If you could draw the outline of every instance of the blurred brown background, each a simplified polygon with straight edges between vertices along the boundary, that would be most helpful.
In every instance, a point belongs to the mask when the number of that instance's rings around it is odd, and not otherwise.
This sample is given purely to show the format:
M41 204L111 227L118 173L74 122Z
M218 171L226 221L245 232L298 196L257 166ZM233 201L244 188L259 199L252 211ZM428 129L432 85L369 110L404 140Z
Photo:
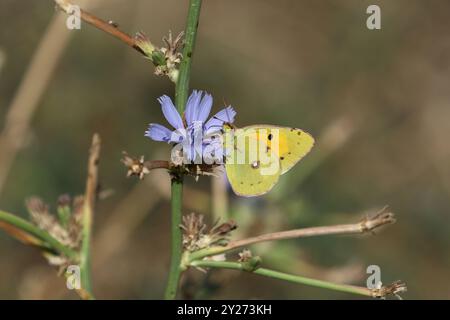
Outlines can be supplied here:
M237 108L237 126L264 123L299 127L312 133L319 140L313 152L280 181L279 185L263 197L246 199L227 194L228 203L220 197L220 184L204 177L197 183L188 178L184 212L196 211L209 217L224 210L240 224L236 237L293 228L358 221L363 215L389 205L399 221L374 236L313 238L254 246L253 251L261 255L266 266L285 271L334 281L365 285L365 268L373 263L381 267L383 284L401 279L409 285L404 298L450 299L450 199L450 148L447 140L450 134L450 2L445 0L420 1L402 0L392 1L206 0L203 5L190 87L210 91L215 99L215 112L226 102ZM101 183L103 188L115 190L113 195L101 202L95 217L94 256L94 290L98 298L162 298L169 260L169 206L167 194L167 174L154 172L143 182L125 178L125 169L119 160L122 150L151 159L167 157L168 147L143 137L148 122L164 122L156 98L163 94L173 95L173 85L166 79L153 76L151 63L118 41L85 24L80 31L66 31L63 17L56 21L53 0L0 0L0 130L4 128L6 115L35 53L52 20L54 25L50 44L57 47L45 53L31 87L45 86L40 100L28 90L37 107L32 111L22 107L30 118L30 126L17 141L23 140L1 189L0 208L26 217L24 199L35 194L53 204L61 193L79 194L83 192L88 148L92 133L99 132L102 137ZM76 298L36 251L19 243L0 232L0 299ZM320 298L346 299L354 296L301 286L230 271L213 272L209 277L193 269L184 280L182 296L190 298L265 298L285 299ZM143 30L157 46L169 29L176 33L184 29L187 0L84 0L98 16L116 21L122 30L132 33ZM366 28L366 7L377 3L382 9L382 30L372 32ZM52 65L56 68L45 78ZM209 197L213 188L215 201Z

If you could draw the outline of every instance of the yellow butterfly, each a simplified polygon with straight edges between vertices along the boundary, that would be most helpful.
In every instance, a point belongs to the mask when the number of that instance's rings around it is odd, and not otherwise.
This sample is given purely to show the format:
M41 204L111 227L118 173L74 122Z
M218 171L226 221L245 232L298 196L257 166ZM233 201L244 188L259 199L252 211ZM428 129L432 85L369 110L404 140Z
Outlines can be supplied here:
M228 124L225 124L223 129L224 133L224 143L226 152L225 159L225 167L228 179L231 185L233 190L237 195L249 197L262 195L270 191L277 182L280 176L288 171L310 151L314 144L314 138L306 132L296 128L285 127L266 125L255 125L242 128L235 128Z

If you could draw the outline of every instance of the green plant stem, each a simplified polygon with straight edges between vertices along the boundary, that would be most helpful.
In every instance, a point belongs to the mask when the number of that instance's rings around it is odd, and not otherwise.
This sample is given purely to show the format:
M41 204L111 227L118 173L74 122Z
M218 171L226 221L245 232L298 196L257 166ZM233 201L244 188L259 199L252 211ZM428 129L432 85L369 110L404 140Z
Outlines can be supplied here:
M373 293L370 289L363 287L342 284L338 284L330 282L284 273L264 268L259 268L251 272L252 273L263 276L295 283L327 289L354 294L372 297ZM221 261L201 260L191 261L190 265L195 267L212 268L217 268L238 270L245 271L242 263L236 262Z
M165 299L175 299L176 297L180 276L182 271L180 266L182 253L182 234L179 226L182 224L182 200L183 186L182 182L176 179L172 179L171 194L171 209L172 213L171 230L171 250L172 254L171 259L170 272L165 294Z
M191 65L195 44L199 19L201 8L202 0L190 0L187 21L185 36L185 42L183 52L183 58L180 64L179 74L176 87L175 98L176 106L179 112L183 114L188 95Z
M183 183L182 177L177 177L173 176L171 186L171 262L168 280L165 292L165 299L175 299L177 294L179 282L182 270L181 266L182 248L182 232L180 228L182 221L182 205ZM185 41L183 52L183 58L180 64L179 74L175 90L175 101L177 109L181 115L183 114L187 100L189 89L189 84L191 65L195 44L197 29L198 25L202 0L191 0L189 4Z
M66 246L61 243L47 232L38 228L29 222L15 215L2 211L0 211L0 221L4 222L34 237L43 242L43 244L49 249L62 254L68 258L73 261L77 261L79 257L78 258L78 253Z

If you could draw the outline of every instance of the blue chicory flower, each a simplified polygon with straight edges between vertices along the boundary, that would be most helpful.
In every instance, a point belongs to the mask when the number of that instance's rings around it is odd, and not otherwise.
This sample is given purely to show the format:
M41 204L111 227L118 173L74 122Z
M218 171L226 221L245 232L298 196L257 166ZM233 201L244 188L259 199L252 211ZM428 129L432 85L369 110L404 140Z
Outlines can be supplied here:
M194 90L187 101L184 116L185 122L182 118L169 97L165 95L158 99L165 117L168 122L175 130L171 130L164 126L159 124L151 123L144 135L155 141L161 141L174 144L182 147L183 156L186 160L196 163L202 163L202 160L210 164L212 159L218 160L223 157L223 146L215 136L221 132L222 128L225 123L233 123L236 113L234 109L230 106L223 109L207 120L211 110L213 102L212 96L206 92Z

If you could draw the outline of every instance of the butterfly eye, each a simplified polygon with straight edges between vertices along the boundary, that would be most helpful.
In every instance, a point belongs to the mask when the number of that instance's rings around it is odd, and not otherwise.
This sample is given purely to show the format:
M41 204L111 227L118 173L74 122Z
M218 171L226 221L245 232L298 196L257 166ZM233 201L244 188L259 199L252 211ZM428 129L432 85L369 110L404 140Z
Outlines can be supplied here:
M260 166L260 161L254 161L251 165L252 168L255 169L259 168Z

